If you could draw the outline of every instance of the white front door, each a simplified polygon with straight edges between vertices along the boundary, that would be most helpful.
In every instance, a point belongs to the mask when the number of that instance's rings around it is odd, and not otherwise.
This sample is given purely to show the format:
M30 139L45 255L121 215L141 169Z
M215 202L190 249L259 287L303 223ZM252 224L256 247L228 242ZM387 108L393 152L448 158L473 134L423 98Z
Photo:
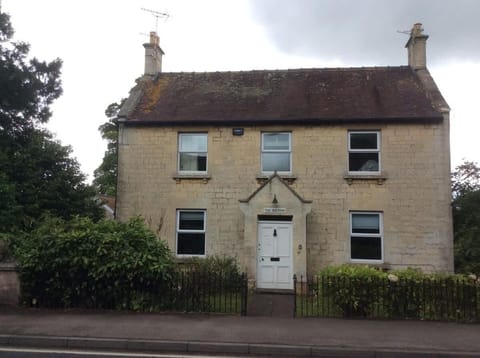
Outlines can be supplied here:
M257 263L257 287L269 289L293 289L292 258L292 224L289 222L273 222L260 222L258 228Z

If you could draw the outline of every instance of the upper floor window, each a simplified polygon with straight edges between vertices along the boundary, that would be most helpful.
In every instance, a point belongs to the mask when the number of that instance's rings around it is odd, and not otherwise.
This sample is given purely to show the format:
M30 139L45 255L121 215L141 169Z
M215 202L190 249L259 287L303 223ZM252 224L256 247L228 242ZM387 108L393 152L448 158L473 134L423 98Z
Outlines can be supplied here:
M179 172L190 173L207 173L207 133L180 133L179 136L178 165Z
M201 256L205 255L206 212L205 210L177 210L177 226L176 231L177 240L176 251L177 255L197 256Z
M351 258L352 260L383 261L383 232L382 213L378 212L350 212L350 236Z
M280 173L291 173L291 133L287 132L267 132L262 134L261 147L261 160L262 172L267 173L275 172L276 171Z
M380 131L350 131L348 135L349 165L349 172L359 174L371 174L380 173Z

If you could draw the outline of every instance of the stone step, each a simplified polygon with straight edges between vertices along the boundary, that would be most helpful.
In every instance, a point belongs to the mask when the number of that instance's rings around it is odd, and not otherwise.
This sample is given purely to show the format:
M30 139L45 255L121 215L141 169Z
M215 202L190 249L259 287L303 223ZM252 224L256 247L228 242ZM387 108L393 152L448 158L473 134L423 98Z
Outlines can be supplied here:
M247 316L262 316L279 317L290 318L294 316L294 295L290 293L273 293L257 292L250 296L247 308Z

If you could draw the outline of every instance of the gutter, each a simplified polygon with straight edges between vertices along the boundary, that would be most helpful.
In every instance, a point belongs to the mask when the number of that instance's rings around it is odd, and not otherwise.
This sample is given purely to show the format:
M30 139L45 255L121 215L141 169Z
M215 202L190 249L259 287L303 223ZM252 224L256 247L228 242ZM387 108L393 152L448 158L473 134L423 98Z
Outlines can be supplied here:
M381 123L438 123L443 121L443 115L438 116L418 117L413 118L395 117L373 118L307 118L285 119L249 119L235 120L213 119L179 120L146 120L121 118L118 122L130 126L157 126L161 127L170 126L194 126L217 125L229 126L248 125L256 126L261 125L279 125L283 124L290 125L315 125L319 126L336 124Z

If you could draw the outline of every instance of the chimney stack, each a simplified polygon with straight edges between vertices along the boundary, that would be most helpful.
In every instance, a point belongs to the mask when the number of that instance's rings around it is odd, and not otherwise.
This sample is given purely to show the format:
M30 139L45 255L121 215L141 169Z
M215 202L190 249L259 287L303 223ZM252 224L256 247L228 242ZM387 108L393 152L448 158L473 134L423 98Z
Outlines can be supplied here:
M162 62L162 57L164 53L159 45L159 37L156 32L150 32L150 42L143 45L145 49L145 75L155 75L161 72Z
M414 69L426 69L426 41L429 36L422 33L424 30L421 23L415 23L411 31L410 36L408 41L405 46L408 50L408 65Z

